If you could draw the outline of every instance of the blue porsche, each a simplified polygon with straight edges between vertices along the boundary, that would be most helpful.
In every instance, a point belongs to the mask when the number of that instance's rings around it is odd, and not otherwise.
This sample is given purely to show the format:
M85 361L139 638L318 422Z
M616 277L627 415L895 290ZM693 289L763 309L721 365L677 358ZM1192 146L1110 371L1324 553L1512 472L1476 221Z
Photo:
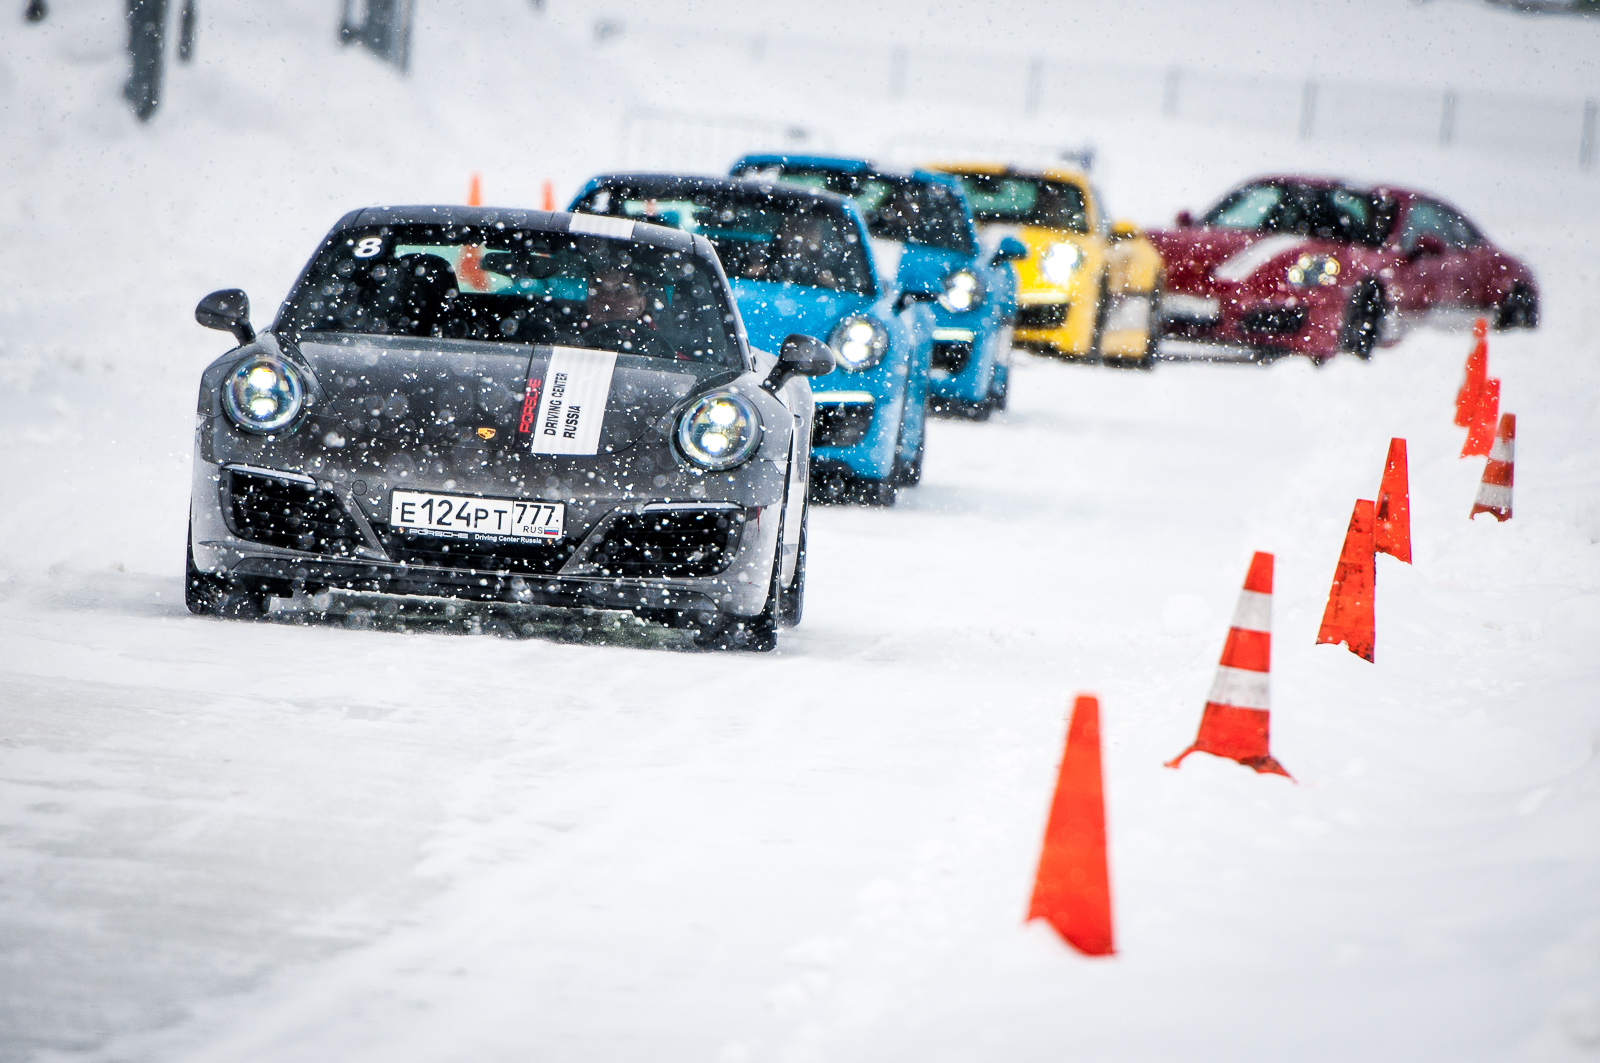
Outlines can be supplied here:
M751 154L734 163L732 175L824 190L849 197L863 214L880 261L896 276L904 297L931 303L935 317L931 386L936 407L982 420L1007 403L1012 329L1017 303L1017 279L1009 262L1027 257L1027 247L1014 237L1002 237L994 248L981 247L971 211L958 181L951 176L921 170L894 172L861 159L800 155Z
M811 381L815 402L811 482L815 500L893 505L898 488L920 482L936 321L927 301L905 297L894 271L877 259L866 221L849 199L825 192L730 178L653 174L615 174L595 177L581 190L571 206L573 212L626 218L677 228L707 238L716 250L728 277L749 344L759 351L776 352L787 335L800 332L826 341L835 354L836 369Z

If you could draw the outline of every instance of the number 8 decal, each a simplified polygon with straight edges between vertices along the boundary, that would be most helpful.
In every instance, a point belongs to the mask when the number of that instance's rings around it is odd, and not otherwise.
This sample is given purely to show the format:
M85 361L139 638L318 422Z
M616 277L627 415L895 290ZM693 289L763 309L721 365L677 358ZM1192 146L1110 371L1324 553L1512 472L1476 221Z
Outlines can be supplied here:
M360 258L369 258L378 255L382 250L383 238L379 236L371 236L359 240L355 247L354 256Z

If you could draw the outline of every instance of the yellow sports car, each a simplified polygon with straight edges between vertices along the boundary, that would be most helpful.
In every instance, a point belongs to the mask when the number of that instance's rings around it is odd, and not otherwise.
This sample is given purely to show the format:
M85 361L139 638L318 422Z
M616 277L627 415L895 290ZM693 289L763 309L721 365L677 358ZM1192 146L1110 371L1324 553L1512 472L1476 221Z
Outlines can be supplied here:
M1015 263L1019 284L1015 345L1042 353L1147 368L1152 364L1159 339L1159 306L1162 281L1162 256L1130 221L1108 222L1098 193L1083 173L1068 169L1019 170L1001 164L956 163L930 165L929 169L958 177L985 237L994 238L1001 232L1014 234L1029 247L1029 257Z

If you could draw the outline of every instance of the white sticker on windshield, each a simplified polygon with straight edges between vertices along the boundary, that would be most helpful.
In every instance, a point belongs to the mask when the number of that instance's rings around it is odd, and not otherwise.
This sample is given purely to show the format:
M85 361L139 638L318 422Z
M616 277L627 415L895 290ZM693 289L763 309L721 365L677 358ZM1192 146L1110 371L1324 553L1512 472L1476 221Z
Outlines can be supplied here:
M569 232L589 234L628 239L633 237L635 224L632 220L573 213L569 226Z
M578 348L554 347L545 376L531 438L531 452L543 454L592 455L597 453L617 355L613 353Z

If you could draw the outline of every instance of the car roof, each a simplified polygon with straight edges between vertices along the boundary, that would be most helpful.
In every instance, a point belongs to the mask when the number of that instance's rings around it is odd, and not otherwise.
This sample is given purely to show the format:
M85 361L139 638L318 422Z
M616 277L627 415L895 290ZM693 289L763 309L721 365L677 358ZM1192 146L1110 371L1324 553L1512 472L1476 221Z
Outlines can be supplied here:
M921 168L905 169L883 166L864 158L818 155L779 153L757 153L743 156L733 164L732 170L742 167L777 166L823 170L844 174L861 174L901 181L945 184L945 175Z
M449 205L414 205L363 208L347 213L335 227L334 232L377 225L396 224L461 225L483 227L502 225L507 228L534 231L569 232L573 213ZM634 241L680 251L693 249L694 243L691 236L677 229L637 221L631 237Z
M585 190L605 185L623 185L643 191L665 195L674 192L717 191L748 194L754 189L765 198L780 202L806 203L827 202L848 213L855 209L848 198L826 191L770 182L723 176L690 175L656 172L624 172L597 175L586 183Z
M1076 184L1085 188L1090 187L1090 181L1086 173L1079 169L1068 167L1019 167L1007 163L988 161L971 162L944 162L928 164L928 168L941 173L954 175L965 174L978 174L996 176L1012 176L1043 179Z

